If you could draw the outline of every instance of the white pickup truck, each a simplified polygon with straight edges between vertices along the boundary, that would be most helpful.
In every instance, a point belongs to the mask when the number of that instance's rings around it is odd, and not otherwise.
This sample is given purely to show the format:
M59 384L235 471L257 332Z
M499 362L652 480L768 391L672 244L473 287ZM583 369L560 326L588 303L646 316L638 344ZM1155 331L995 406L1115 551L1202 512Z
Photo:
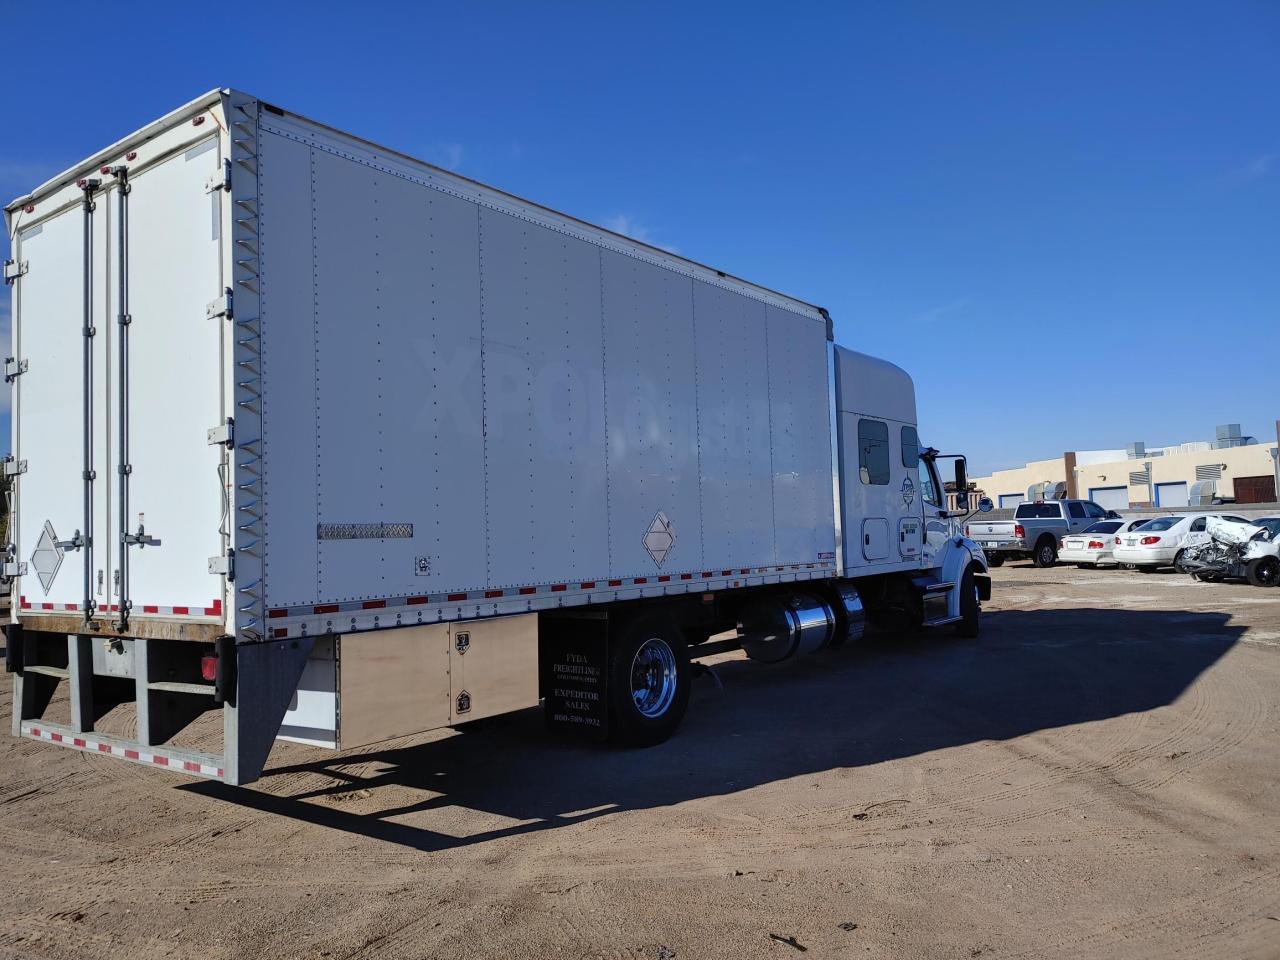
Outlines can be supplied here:
M1053 500L1019 503L1011 520L996 519L973 521L966 525L966 534L981 546L991 566L999 566L1007 559L1024 559L1030 557L1037 567L1050 567L1056 563L1059 543L1064 536L1082 531L1097 520L1117 518L1119 515L1087 500Z

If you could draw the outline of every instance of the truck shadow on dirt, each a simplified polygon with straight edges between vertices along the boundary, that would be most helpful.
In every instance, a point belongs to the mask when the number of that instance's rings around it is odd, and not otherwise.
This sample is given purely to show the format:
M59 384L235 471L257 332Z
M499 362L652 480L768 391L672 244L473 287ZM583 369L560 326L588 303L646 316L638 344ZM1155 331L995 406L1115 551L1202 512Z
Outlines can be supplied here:
M317 762L270 767L252 789L205 782L182 788L221 801L425 851L434 851L563 826L596 817L740 791L765 783L837 768L855 768L979 741L1012 739L1032 732L1155 709L1170 704L1237 642L1244 630L1223 613L1069 608L988 613L980 639L960 642L947 631L914 638L877 640L772 667L734 659L714 667L721 687L710 676L697 679L686 721L675 739L647 750L621 750L547 733L539 710L525 711L445 739L360 753L330 755ZM518 822L460 837L433 832L420 814L445 807L465 808ZM416 824L396 822L415 814Z

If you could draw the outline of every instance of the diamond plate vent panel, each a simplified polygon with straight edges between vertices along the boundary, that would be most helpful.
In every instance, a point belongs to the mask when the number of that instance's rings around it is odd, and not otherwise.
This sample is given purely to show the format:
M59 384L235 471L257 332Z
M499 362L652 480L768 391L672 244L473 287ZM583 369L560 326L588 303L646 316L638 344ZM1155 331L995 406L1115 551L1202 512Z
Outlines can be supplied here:
M674 533L671 523L664 513L659 511L655 516L643 539L645 548L657 566L661 567L674 545Z
M30 559L30 566L36 573L45 594L48 594L63 559L64 552L57 544L57 537L50 522L46 521L42 534Z

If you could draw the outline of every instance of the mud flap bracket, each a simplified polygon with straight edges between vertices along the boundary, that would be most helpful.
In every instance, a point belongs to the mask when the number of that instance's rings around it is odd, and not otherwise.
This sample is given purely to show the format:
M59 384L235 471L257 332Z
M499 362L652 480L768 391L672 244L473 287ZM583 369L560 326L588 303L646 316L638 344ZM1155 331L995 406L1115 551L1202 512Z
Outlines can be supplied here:
M222 779L229 784L247 784L257 779L266 763L284 717L293 699L304 668L314 644L312 636L258 643L242 643L235 646L235 682L234 699L228 699L224 705L224 762Z

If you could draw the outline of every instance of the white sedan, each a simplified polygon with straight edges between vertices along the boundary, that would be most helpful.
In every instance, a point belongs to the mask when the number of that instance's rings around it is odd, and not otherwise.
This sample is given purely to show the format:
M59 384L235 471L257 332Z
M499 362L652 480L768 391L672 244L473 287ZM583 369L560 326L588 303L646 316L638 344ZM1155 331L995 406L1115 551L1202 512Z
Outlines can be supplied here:
M1058 555L1059 562L1074 563L1081 567L1118 563L1113 555L1115 544L1119 542L1117 537L1149 522L1151 517L1101 520L1094 523L1078 534L1070 534L1062 538Z
M1189 533L1204 531L1207 520L1207 513L1194 516L1180 516L1158 517L1124 534L1115 536L1113 556L1116 562L1135 566L1147 574L1163 567L1175 566L1184 539ZM1220 515L1225 519L1237 522L1246 522L1240 517L1229 515Z

